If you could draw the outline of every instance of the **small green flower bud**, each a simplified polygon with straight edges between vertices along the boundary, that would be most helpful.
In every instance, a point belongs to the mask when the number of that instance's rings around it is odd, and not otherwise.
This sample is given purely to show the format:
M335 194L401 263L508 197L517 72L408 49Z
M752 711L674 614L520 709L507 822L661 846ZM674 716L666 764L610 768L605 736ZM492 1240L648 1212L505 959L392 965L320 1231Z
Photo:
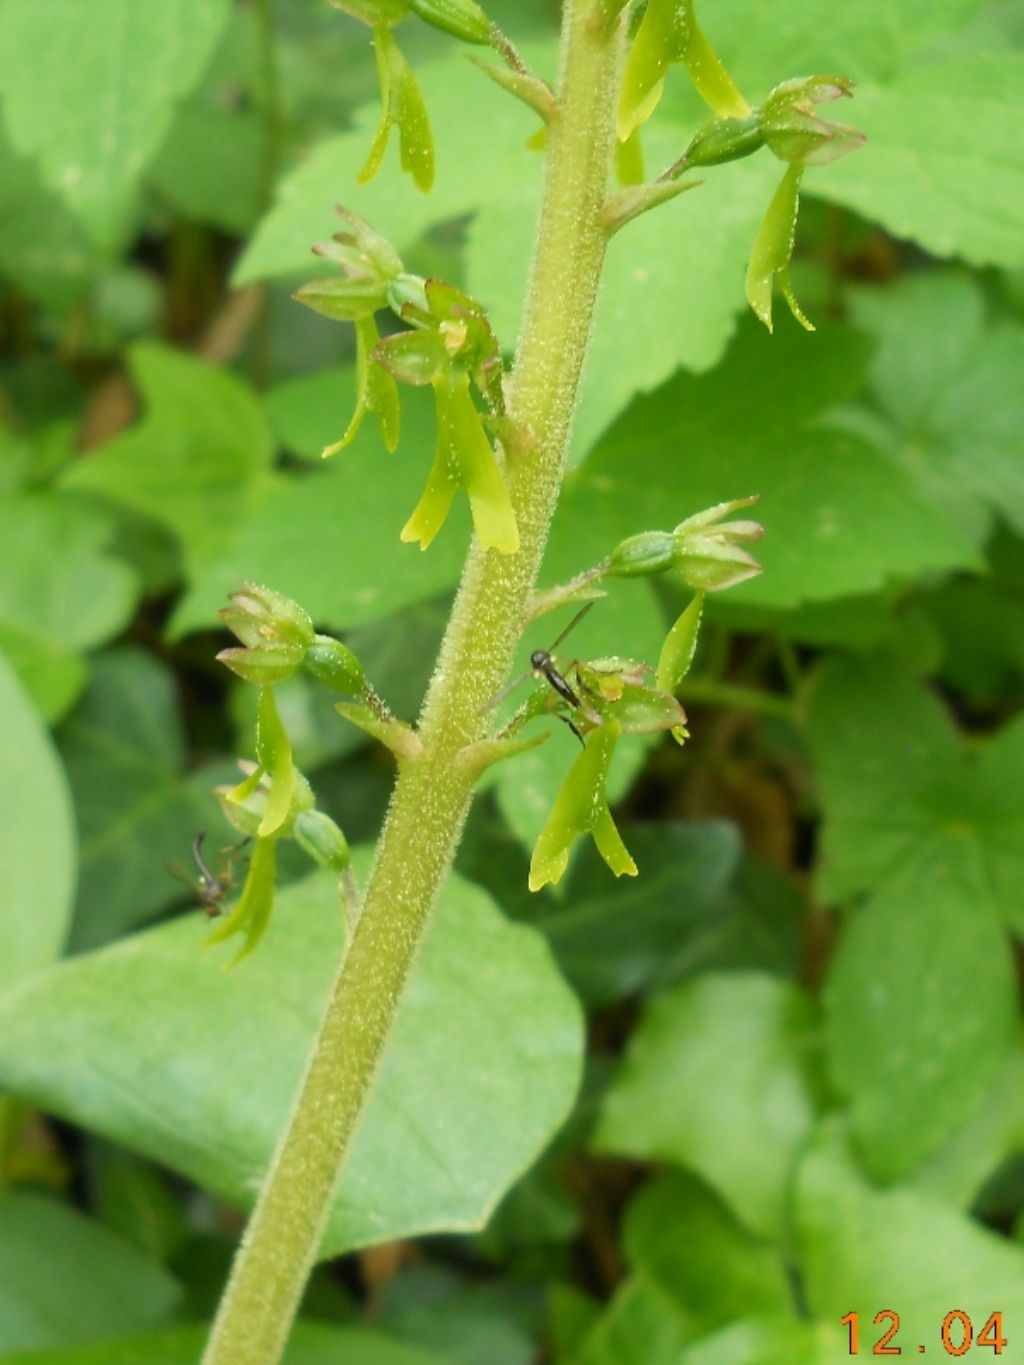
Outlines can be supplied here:
M763 526L751 520L725 521L721 519L734 510L750 505L757 498L745 498L719 504L687 519L676 527L673 533L674 549L674 565L688 585L700 591L720 591L737 585L761 572L761 564L741 546L741 542L757 541L763 536Z
M656 574L672 567L674 561L675 543L672 533L649 530L625 539L613 550L608 562L607 571L610 575L628 577Z
M403 268L401 258L391 244L362 218L342 206L336 206L336 212L346 225L344 229L335 234L330 244L321 244L314 249L317 253L339 265L351 279L375 279L385 284L401 274Z
M221 618L243 643L252 646L266 644L292 644L304 648L313 641L314 631L312 619L296 601L268 588L246 581L240 590L230 595L231 607L221 610Z
M288 644L258 645L243 648L234 647L221 650L216 656L218 660L247 682L268 685L279 683L294 675L303 664L303 651L300 646Z
M362 690L364 675L361 663L353 651L340 641L326 635L316 635L305 656L305 670L318 681L334 691L346 694L358 694Z
M476 44L484 44L490 41L491 25L486 15L473 0L411 0L412 9L424 21L465 41Z
M826 164L856 149L864 143L864 135L852 126L819 118L814 112L814 105L852 95L853 83L844 77L821 75L805 78L796 78L782 83L771 92L760 111L764 141L774 154L782 160L803 166Z
M337 872L343 871L350 863L350 850L343 833L334 821L324 813L314 809L300 813L294 823L293 836L303 851L319 865Z

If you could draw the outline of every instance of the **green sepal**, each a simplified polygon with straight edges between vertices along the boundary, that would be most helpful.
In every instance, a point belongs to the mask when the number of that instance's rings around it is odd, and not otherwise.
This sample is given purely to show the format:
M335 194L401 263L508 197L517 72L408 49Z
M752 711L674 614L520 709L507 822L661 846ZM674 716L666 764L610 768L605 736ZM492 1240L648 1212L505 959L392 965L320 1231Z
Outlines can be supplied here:
M657 688L673 694L689 671L695 654L704 604L704 593L698 592L672 626L666 637L661 650L656 671Z
M414 730L408 725L394 718L383 715L363 702L338 702L334 707L341 715L386 746L400 762L419 759L423 751L422 743Z
M281 682L294 675L303 665L304 651L301 647L287 644L273 645L260 645L242 648L234 647L219 651L215 657L244 681L261 685L271 685Z
M491 39L491 23L482 9L472 0L410 0L412 9L417 16L426 22L466 42L477 44L488 44Z
M327 279L309 282L295 291L292 298L329 319L350 322L366 317L387 306L387 293L377 280L332 277Z
M507 487L469 391L469 376L462 370L453 368L442 373L434 383L438 429L438 441L434 460L423 495L401 532L403 542L419 542L425 551L443 525L456 492L465 489L470 501L475 530L482 546L513 554L519 549L519 534Z
M689 586L701 592L723 591L748 580L762 571L762 565L741 545L759 541L765 532L757 521L742 519L733 521L723 520L736 510L751 506L758 501L757 495L720 503L693 515L679 524L672 533L674 545L673 559L674 567Z
M637 127L650 118L662 96L667 68L674 63L683 63L699 94L718 116L743 118L750 114L750 108L696 22L692 0L650 0L631 47L620 92L617 121L619 139L624 142Z
M637 868L625 846L610 814L605 788L608 771L621 728L615 719L608 719L586 737L583 751L576 759L555 801L533 851L529 876L529 889L535 891L559 881L567 868L571 846L577 837L590 833L602 857L616 876L637 874Z
M410 0L327 0L333 7L372 27L383 25L394 25L402 21L410 11Z
M389 336L376 345L372 354L373 361L385 369L393 379L412 386L433 385L449 367L449 357L441 337L435 332L409 330Z
M578 665L579 683L586 695L589 707L596 710L603 721L610 718L620 726L623 733L636 734L652 734L674 729L685 724L685 712L676 698L669 692L647 686L644 680L652 671L646 665L623 659L591 660Z
M377 419L386 449L392 453L398 446L400 430L400 404L397 386L393 378L376 359L376 350L380 339L375 319L372 315L358 319L355 323L356 339L356 406L348 427L340 439L324 448L321 458L328 458L344 449L356 436L367 413L372 413Z
M807 166L827 164L862 146L865 140L864 134L852 126L820 118L814 113L814 105L852 96L853 82L846 78L830 74L788 80L775 87L766 100L760 112L764 142L779 159Z
M256 741L256 754L259 767L269 777L270 785L266 809L258 831L261 838L266 838L280 830L291 811L296 784L296 772L292 758L291 746L277 710L272 688L264 686L260 690L257 708Z
M251 838L257 838L266 812L270 789L270 778L259 765L249 764L252 770L247 778L236 786L220 785L214 788L214 793L228 822L241 833ZM298 815L315 807L315 796L305 776L296 767L293 793L289 813L282 825L273 834L274 838L291 837Z
M704 604L704 593L698 592L670 629L662 646L656 672L656 683L658 688L665 692L674 694L689 671L695 655ZM671 730L672 736L681 746L690 735L683 723Z
M330 817L323 812L314 809L302 812L294 819L293 836L297 844L317 865L340 873L349 865L351 858L349 846L341 829Z
M228 966L234 966L255 949L265 932L272 913L276 882L276 857L277 837L257 838L249 864L246 879L240 898L231 912L208 936L205 942L209 945L221 942L236 934L244 935L244 943Z
M434 148L427 110L412 70L387 25L381 24L374 27L374 44L382 106L381 119L365 163L357 177L358 184L366 183L377 173L383 160L392 126L398 126L400 140L400 163L403 170L410 173L417 186L425 192L431 188L434 175Z
M804 167L797 162L788 166L782 180L769 205L753 245L746 275L746 297L753 311L769 331L773 330L772 303L773 283L778 276L780 289L795 319L808 331L815 331L814 326L802 312L793 292L789 271L794 245L799 202L799 189Z
M364 671L360 661L353 651L342 642L330 636L317 634L306 653L304 664L305 670L320 683L337 692L356 695L361 692L364 680Z
M337 204L334 209L345 225L329 242L316 244L313 249L316 254L338 266L350 279L378 281L383 288L401 275L403 268L401 259L392 244L353 211Z

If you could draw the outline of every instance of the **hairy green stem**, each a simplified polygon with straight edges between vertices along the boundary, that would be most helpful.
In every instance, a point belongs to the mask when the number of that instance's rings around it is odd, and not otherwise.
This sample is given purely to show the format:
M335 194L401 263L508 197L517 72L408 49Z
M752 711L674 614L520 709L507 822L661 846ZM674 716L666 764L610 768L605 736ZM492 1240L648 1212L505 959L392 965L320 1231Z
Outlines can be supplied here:
M508 386L508 411L513 430L507 474L522 545L513 557L472 547L421 717L422 754L403 761L357 927L336 979L292 1115L239 1251L206 1352L203 1365L271 1365L279 1360L322 1236L330 1201L352 1142L433 905L455 854L474 786L471 766L453 762L459 751L486 734L485 703L501 685L511 666L555 510L607 239L602 217L613 145L613 113L624 26L601 21L594 0L566 0L563 13L562 56L558 111L550 126L544 195L520 349Z

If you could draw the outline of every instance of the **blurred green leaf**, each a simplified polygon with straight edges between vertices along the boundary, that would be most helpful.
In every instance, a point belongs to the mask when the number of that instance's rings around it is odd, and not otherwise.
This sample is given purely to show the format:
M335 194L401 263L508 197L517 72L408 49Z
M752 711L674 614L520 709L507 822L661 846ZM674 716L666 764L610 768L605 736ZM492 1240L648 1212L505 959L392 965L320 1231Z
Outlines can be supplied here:
M849 1339L839 1327L831 1323L801 1321L790 1319L765 1317L761 1319L741 1320L703 1339L685 1353L679 1365L850 1365Z
M1024 1314L1024 1251L943 1204L905 1186L878 1192L859 1174L833 1134L824 1133L803 1160L797 1182L797 1231L806 1300L812 1315L836 1323L846 1312L857 1311L866 1328L881 1307L892 1307L900 1315L899 1343L905 1352L926 1343L930 1354L941 1354L939 1335L944 1317L954 1308L969 1314L978 1333L994 1310L1002 1312L1009 1339Z
M167 1165L239 1205L250 1205L291 1102L342 943L342 916L332 879L316 877L285 891L259 952L225 975L226 951L205 948L195 920L178 920L53 970L19 993L17 1007L0 1014L0 1085ZM529 1164L567 1113L578 1082L582 1033L579 1011L536 931L506 923L485 894L456 878L447 883L331 1215L321 1254L435 1230L479 1228L511 1181ZM174 1038L175 1066L165 1066L167 1037ZM126 1030L125 1018L151 1020L145 1029Z
M167 1264L189 1235L187 1215L167 1177L153 1165L114 1145L94 1139L88 1145L87 1164L91 1204L99 1221L152 1260Z
M0 122L0 270L21 292L55 310L63 310L80 298L88 287L89 279L99 268L100 256L57 193L44 184L31 160L16 154Z
M909 68L884 88L861 85L856 92L856 123L868 140L858 155L819 169L807 181L806 190L851 208L901 238L909 238L939 258L958 257L974 265L1020 266L1024 261L1024 169L1016 152L1024 137L1024 53L1007 51L995 53L968 53L949 64Z
M454 1365L449 1356L436 1354L389 1338L373 1330L300 1322L295 1325L282 1358L282 1365L336 1365L345 1360L358 1361L358 1365ZM195 1365L207 1340L207 1327L179 1327L164 1333L106 1341L96 1346L84 1345L3 1356L4 1365L142 1365Z
M422 601L457 582L469 519L464 508L454 507L450 524L426 557L399 540L400 529L417 498L433 453L434 435L430 401L406 392L403 396L403 445L399 453L388 455L375 431L366 423L351 446L329 462L280 482L247 517L240 517L221 548L195 575L193 589L181 600L170 625L176 635L214 622L227 594L246 578L267 583L300 601L321 627L337 630L374 622L399 608ZM339 408L324 413L323 441L339 434L339 415L351 408L352 376L350 371L339 373ZM345 573L329 571L343 553Z
M75 876L75 834L70 797L58 756L38 715L5 661L0 655L0 880L4 892L0 907L0 995L59 956L69 924Z
M1019 1036L970 1118L953 1132L941 1148L919 1165L912 1175L912 1183L927 1193L966 1209L973 1204L984 1182L1007 1159L1024 1149L1024 1046Z
M767 532L757 551L766 571L729 593L739 602L784 607L866 592L927 571L979 563L969 544L939 512L918 500L912 480L869 444L826 425L828 410L857 391L867 358L864 338L848 329L823 328L811 338L792 325L767 338L752 321L740 330L724 362L707 376L681 376L631 406L602 440L583 468L572 475L553 527L552 554L601 557L623 537L731 496L762 495L757 514Z
M965 898L959 885L923 880L913 871L892 878L848 923L831 967L826 993L826 1035L832 1078L839 1092L851 1102L851 1122L872 1175L886 1182L904 1176L976 1112L1009 1048L1018 988L1009 943L988 896ZM880 811L886 809L884 797L876 788Z
M940 673L943 682L955 689L976 710L998 709L1019 695L1024 677L1024 603L1018 597L1003 593L993 581L968 579L946 582L922 604L928 619L939 634L943 651Z
M229 10L227 0L178 0L173 8L135 4L133 0L93 0L85 6L77 0L6 0L0 11L0 83L5 91L4 116L11 139L19 153L39 158L46 182L66 200L94 240L106 249L120 247L130 227L141 173L169 128L175 104L197 81L225 25Z
M725 822L706 821L678 825L664 822L623 826L623 837L643 872L634 882L613 884L597 859L584 853L570 879L565 901L542 913L539 923L552 945L562 970L589 1007L601 1006L623 997L664 988L701 971L736 967L759 968L794 975L799 959L800 898L782 878L766 867L742 864L738 830Z
M678 1304L657 1282L642 1272L637 1272L623 1281L578 1350L570 1358L571 1365L635 1365L639 1358L647 1365L679 1365L684 1358L684 1348L698 1335L696 1326Z
M1024 768L1024 722L1018 720L984 741L965 742L934 695L883 657L829 662L817 679L808 710L807 733L816 766L826 820L818 872L819 893L829 902L840 901L864 891L878 893L896 885L919 906L937 895L969 916L993 907L1018 933L1024 932L1020 887L1024 878L1024 798L1019 777Z
M517 1321L505 1299L511 1299L515 1286L504 1280L479 1283L438 1266L425 1265L407 1267L386 1285L375 1321L379 1329L402 1340L435 1350L453 1365L531 1365L537 1351L525 1324Z
M795 1308L785 1266L778 1250L751 1234L701 1181L681 1172L670 1172L651 1180L628 1206L622 1234L623 1249L632 1265L645 1272L707 1331L726 1324L736 1316L738 1304L751 1316L785 1314Z
M923 496L941 508L979 544L985 540L994 516L1001 515L1019 529L1024 529L1024 464L1020 456L1020 432L1024 423L1024 393L1019 382L1024 363L1024 329L1005 322L994 325L987 319L983 294L967 276L947 272L905 277L888 288L858 291L853 302L853 317L877 336L880 344L869 373L870 388L893 427L890 437L893 457L911 475Z
M85 678L80 654L111 637L126 624L135 606L137 587L134 572L108 552L113 528L112 517L75 499L52 494L23 494L0 500L0 543L3 547L4 570L0 580L0 649L5 651L47 718L54 719L69 707Z
M188 100L179 109L169 133L147 175L148 182L162 200L190 220L209 224L241 237L251 229L258 217L264 193L265 167L269 154L265 141L265 121L252 109L227 109L197 100Z
M236 376L160 344L146 341L131 349L132 372L147 411L140 423L77 462L64 477L65 485L88 490L146 515L178 536L190 564L203 563L230 539L234 528L256 507L269 485L266 470L272 455L272 439L255 394Z
M169 1321L181 1292L173 1277L108 1230L62 1204L39 1195L9 1191L0 1198L0 1351L7 1352L75 1344L145 1329Z
M695 1171L724 1198L739 1220L759 1234L776 1237L783 1231L786 1192L796 1157L815 1118L816 1071L814 1013L808 999L792 984L751 972L730 974L706 974L650 1002L607 1095L593 1140L598 1150L646 1160L670 1161Z
M138 649L125 648L98 658L87 693L61 732L61 746L74 799L81 841L80 877L72 939L78 949L106 942L189 893L168 872L164 859L188 859L191 840L200 829L217 829L219 841L226 828L211 793L212 779L208 773L189 780L183 774L185 743L173 678L152 656Z

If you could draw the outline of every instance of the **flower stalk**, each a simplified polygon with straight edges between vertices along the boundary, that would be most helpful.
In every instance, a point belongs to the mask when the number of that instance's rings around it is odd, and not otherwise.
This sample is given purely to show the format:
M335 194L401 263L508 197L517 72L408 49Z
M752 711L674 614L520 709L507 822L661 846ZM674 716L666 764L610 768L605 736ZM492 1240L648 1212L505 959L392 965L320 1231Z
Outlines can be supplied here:
M608 23L600 0L566 0L563 18L561 80L548 134L544 196L519 354L507 387L507 483L520 537L519 549L511 555L473 542L418 729L421 750L403 761L362 909L334 983L295 1106L244 1239L207 1348L203 1365L272 1365L279 1360L320 1242L332 1196L353 1141L429 916L454 855L471 800L476 766L456 761L461 752L487 737L486 703L506 678L524 624L560 489L565 455L607 242L604 210L614 143L614 110L625 34L622 17Z

